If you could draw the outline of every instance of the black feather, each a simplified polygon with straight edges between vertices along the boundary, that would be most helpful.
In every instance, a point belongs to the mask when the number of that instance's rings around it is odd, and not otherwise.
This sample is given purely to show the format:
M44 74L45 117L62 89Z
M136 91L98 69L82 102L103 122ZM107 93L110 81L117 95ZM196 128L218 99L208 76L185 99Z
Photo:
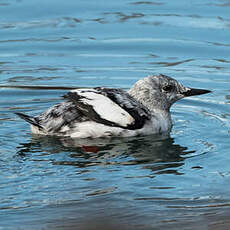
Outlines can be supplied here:
M32 117L22 113L16 112L15 114L19 116L21 118L33 125L39 128L39 129L43 129L43 128L38 122L37 120L36 122L36 119Z

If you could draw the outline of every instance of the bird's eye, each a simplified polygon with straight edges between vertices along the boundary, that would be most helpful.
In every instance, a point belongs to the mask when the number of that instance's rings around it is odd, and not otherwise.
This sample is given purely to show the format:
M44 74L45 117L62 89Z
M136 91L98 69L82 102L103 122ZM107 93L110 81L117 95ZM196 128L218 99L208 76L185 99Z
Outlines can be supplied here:
M164 91L167 92L171 92L173 90L173 86L169 84L170 85L165 85L163 88Z

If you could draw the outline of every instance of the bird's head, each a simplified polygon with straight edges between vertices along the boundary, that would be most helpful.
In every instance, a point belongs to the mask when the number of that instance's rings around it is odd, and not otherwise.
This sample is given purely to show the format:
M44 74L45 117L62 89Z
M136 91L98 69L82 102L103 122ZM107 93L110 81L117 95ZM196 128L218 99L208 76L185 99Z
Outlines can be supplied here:
M151 110L158 109L165 110L169 110L173 103L185 97L199 95L211 92L210 90L202 89L189 88L184 86L174 79L165 75L161 74L157 76L149 76L139 81L130 89L129 93L134 97L141 102Z

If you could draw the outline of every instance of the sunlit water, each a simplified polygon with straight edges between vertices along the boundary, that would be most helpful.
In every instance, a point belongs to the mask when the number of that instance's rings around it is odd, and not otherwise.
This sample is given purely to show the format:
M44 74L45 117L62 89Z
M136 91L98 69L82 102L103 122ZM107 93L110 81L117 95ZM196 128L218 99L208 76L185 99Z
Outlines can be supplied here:
M73 229L88 225L90 220L100 220L117 223L132 229L230 229L230 197L230 168L229 164L230 132L230 89L229 85L230 63L230 1L219 0L179 1L134 1L130 0L104 1L57 1L1 0L0 5L0 177L0 229ZM32 115L38 114L54 104L62 100L61 96L68 91L65 87L87 87L102 86L129 88L137 80L149 74L161 73L174 77L185 85L213 90L213 93L182 100L172 107L174 126L170 137L158 136L88 140L73 140L31 136L29 125L17 117L13 112L25 112Z

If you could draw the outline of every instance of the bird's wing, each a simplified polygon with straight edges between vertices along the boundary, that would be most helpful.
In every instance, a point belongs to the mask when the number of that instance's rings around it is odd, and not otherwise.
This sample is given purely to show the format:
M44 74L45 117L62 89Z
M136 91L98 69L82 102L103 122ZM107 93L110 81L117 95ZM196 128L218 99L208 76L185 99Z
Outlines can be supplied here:
M137 129L142 128L146 121L147 120L151 119L151 115L149 109L141 103L139 102L124 90L111 88L97 87L99 88L94 88L99 91L104 95L108 97L114 102L116 103L126 111L135 119L135 123L131 126L130 125L129 129Z
M111 89L103 88L97 88L93 89L79 89L73 90L65 95L64 98L73 103L74 103L80 112L90 119L95 121L109 126L120 127L128 129L133 129L140 128L143 124L143 117L141 113L137 112L132 112L136 109L134 106L135 99L131 98L128 93L122 90ZM140 125L140 120L142 124Z

